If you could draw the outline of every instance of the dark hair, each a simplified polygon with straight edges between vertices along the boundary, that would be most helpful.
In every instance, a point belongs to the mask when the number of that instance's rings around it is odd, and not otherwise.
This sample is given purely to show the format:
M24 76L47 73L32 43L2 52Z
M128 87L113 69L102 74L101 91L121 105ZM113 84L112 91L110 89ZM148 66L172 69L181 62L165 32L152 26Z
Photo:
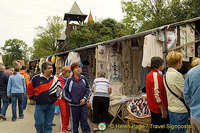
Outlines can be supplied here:
M26 73L30 73L31 70L29 69L25 70L28 72Z
M19 72L20 70L20 66L15 66L14 71Z
M48 62L44 62L42 65L42 72L43 74L45 69L46 70L48 66L52 66L52 63L47 61Z
M151 60L151 69L157 69L161 66L162 66L164 61L163 60L161 57L152 57Z
M71 65L71 70L73 73L74 68L78 67L76 66L80 67L80 64L77 62L73 63Z
M26 66L22 66L21 70L26 70L27 69Z
M6 70L7 69L13 68L10 66L6 66Z

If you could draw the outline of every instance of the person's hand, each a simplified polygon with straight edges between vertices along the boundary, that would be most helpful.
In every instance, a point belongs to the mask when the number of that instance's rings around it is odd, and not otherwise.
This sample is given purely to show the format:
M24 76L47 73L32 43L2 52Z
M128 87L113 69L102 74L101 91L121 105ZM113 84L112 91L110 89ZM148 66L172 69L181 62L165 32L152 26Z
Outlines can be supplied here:
M83 99L80 100L80 105L84 105L86 101L87 100L83 98Z
M162 110L164 111L161 111L162 115L162 118L167 118L168 115L166 110Z

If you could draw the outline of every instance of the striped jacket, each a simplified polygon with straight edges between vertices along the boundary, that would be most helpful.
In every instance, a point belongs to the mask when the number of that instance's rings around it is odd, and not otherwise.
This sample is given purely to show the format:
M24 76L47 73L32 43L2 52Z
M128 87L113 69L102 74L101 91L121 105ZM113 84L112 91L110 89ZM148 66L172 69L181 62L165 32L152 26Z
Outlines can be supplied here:
M61 89L61 85L57 77L51 75L49 79L47 79L42 75L44 74L39 74L35 76L34 76L28 86L27 91L29 97L36 101L36 104L50 104L55 103L55 102L60 95Z
M156 113L161 113L161 111L159 107L159 105L163 104L166 110L168 110L167 107L168 106L167 102L167 98L165 89L162 76L158 73L158 70L152 69L148 75L146 77L146 87L147 99L148 105L150 109L151 112Z
M86 80L85 76L81 75L79 77L79 82L74 78L74 74L73 76L68 78L66 82L65 86L63 90L63 94L64 98L68 101L70 105L77 105L77 107L80 103L80 100L84 98L84 99L89 100L91 92L91 89L87 79Z

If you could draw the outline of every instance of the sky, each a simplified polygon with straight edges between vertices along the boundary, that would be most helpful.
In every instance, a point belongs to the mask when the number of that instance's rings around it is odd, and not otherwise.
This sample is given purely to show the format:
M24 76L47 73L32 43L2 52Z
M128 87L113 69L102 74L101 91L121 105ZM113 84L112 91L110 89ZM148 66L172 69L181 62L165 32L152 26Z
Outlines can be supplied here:
M15 38L18 39L23 40L28 46L32 46L33 44L33 38L36 37L36 30L35 28L39 26L46 26L46 20L48 16L56 16L56 15L61 17L64 18L64 13L68 13L70 10L75 0L0 0L0 48L4 45L6 40ZM118 21L122 21L123 15L121 5L121 0L76 0L76 1L80 8L82 12L82 13L90 15L89 14L91 9L92 16L93 14L93 19L98 19L96 20L102 19L109 18L107 17L113 18ZM129 0L124 0L127 1Z

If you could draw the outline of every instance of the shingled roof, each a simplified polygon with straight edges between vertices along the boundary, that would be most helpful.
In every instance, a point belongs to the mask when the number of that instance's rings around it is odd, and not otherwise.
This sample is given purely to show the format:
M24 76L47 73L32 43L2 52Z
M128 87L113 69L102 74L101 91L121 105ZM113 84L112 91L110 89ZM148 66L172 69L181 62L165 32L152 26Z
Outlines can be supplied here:
M88 16L85 14L83 14L78 5L76 1L75 1L70 11L71 12L65 13L64 18L64 20L67 20L67 18L70 18L70 20L75 21L86 20L84 19Z

